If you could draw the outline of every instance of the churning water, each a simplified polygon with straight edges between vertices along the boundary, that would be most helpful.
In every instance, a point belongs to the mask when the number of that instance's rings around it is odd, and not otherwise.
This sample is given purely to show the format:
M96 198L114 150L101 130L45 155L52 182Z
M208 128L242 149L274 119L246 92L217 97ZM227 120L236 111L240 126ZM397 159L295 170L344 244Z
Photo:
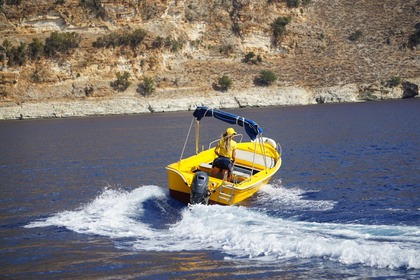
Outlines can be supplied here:
M178 159L192 117L190 112L95 118L1 122L0 129L3 144L0 149L1 199L1 244L0 276L4 278L66 278L76 277L99 278L203 278L268 278L292 279L301 278L371 278L417 279L420 275L420 234L419 133L419 100L388 102L246 109L230 111L254 120L264 128L264 135L278 140L283 146L283 166L270 183L242 205L233 207L196 205L189 208L169 197L166 187L165 165ZM219 136L225 126L202 119L203 145Z

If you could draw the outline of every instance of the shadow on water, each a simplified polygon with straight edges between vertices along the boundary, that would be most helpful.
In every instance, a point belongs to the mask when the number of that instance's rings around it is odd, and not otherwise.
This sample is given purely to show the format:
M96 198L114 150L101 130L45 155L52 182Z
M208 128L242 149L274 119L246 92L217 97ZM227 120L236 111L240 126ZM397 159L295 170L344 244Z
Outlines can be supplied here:
M174 199L169 198L161 200L162 199L157 200L156 198L150 198L142 202L142 206L144 213L135 218L139 221L147 225L151 228L158 229L168 229L172 225L179 221L182 217L181 215L181 211L186 208L186 205Z

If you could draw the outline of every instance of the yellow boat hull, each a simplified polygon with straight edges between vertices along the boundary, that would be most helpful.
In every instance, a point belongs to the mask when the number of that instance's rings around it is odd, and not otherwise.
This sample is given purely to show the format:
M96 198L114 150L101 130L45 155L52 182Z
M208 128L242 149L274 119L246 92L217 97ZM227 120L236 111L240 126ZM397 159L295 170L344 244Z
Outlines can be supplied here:
M210 191L209 204L235 205L241 202L248 198L269 182L273 175L277 172L281 165L281 159L279 154L276 149L269 144L257 145L253 142L238 143L235 167L232 178L228 181L224 181L220 178L210 176L211 163L215 158L214 148L200 152L196 155L186 158L174 163L170 164L166 167L170 196L185 203L189 203L190 199L191 187L194 175L198 171L203 171L209 174L209 181L208 188Z

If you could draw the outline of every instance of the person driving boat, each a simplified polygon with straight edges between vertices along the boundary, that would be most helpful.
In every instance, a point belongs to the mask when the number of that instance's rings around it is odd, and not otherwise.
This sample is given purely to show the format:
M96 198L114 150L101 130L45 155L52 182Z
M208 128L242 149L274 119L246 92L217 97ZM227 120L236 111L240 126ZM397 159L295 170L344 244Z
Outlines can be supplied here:
M233 140L233 136L237 134L233 128L227 128L226 132L222 135L214 151L217 156L213 162L211 171L210 176L217 177L221 172L221 177L224 180L230 179L233 169L234 163L236 159L236 151L237 143Z

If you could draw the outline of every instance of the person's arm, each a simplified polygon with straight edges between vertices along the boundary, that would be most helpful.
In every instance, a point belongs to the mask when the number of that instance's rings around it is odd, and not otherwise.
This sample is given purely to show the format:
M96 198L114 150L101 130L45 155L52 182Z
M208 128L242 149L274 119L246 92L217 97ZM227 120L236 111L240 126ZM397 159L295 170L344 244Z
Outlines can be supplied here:
M218 151L219 149L219 145L217 145L214 151L217 156L219 157L220 156Z
M236 160L236 149L233 149L232 152L232 162L235 162Z

